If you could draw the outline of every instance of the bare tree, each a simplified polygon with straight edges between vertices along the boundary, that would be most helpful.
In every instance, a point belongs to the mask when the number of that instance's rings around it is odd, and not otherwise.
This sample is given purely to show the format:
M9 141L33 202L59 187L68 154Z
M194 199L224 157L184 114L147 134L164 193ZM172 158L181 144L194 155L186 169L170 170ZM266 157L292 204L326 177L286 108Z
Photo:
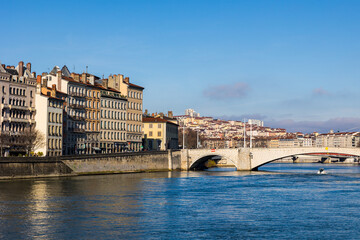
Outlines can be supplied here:
M189 128L188 127L185 131L185 147L188 149L193 149L197 148L197 133L196 131ZM183 129L181 128L179 128L179 135L178 133L179 139L179 145L182 145L183 141L182 136L183 138L183 132L182 134ZM203 138L200 134L199 136L199 142L200 144L203 142Z
M3 152L4 148L8 148L10 143L10 135L6 133L0 132L0 156L3 156Z
M21 133L21 138L27 152L29 154L34 151L40 148L45 146L45 136L39 130L35 129L26 129L25 131Z

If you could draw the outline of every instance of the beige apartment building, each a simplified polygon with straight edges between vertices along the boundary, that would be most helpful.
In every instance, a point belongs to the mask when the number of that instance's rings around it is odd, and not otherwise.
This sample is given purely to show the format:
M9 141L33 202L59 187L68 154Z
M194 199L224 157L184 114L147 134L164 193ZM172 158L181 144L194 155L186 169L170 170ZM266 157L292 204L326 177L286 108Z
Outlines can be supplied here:
M100 145L102 153L114 153L127 151L128 149L126 125L127 113L127 99L118 91L112 88L108 88L108 79L102 79L101 91L101 125L101 138Z
M128 147L130 151L140 151L142 146L142 140L143 136L142 125L143 100L143 92L144 88L135 84L131 83L128 77L124 78L120 73L119 75L115 75L109 76L108 81L108 87L113 88L119 91L126 97L128 101L127 112L127 137Z

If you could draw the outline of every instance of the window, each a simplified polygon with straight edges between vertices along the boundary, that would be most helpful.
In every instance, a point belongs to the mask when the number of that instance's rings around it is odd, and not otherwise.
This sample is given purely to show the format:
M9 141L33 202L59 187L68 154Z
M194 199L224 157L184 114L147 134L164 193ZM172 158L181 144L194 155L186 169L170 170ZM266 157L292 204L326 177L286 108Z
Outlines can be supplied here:
M159 122L158 127L159 128L161 128L161 124Z
M158 137L161 137L161 131L158 131Z
M149 133L150 138L152 135L153 137L153 132L151 130Z

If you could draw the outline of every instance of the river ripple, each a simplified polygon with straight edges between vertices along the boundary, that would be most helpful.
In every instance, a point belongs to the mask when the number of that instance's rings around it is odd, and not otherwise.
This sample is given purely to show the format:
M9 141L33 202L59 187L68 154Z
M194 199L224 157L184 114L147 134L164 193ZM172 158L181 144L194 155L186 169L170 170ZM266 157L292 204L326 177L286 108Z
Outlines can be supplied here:
M261 168L259 172L213 171L198 172L146 173L90 176L28 180L0 181L0 239L240 239L360 239L360 166L321 165L317 164L268 164ZM320 167L325 168L327 175L315 174Z

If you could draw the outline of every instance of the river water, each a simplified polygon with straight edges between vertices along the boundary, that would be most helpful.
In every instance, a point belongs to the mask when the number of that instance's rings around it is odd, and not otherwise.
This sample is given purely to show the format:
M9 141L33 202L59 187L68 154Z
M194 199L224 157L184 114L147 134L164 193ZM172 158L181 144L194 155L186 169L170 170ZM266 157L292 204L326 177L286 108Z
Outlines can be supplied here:
M273 163L261 167L258 172L238 172L231 169L215 169L211 171L195 172L171 172L89 176L27 180L0 181L0 239L341 239L360 239L360 166L354 166L315 164L295 164ZM324 175L315 174L319 168L325 168L328 174Z

